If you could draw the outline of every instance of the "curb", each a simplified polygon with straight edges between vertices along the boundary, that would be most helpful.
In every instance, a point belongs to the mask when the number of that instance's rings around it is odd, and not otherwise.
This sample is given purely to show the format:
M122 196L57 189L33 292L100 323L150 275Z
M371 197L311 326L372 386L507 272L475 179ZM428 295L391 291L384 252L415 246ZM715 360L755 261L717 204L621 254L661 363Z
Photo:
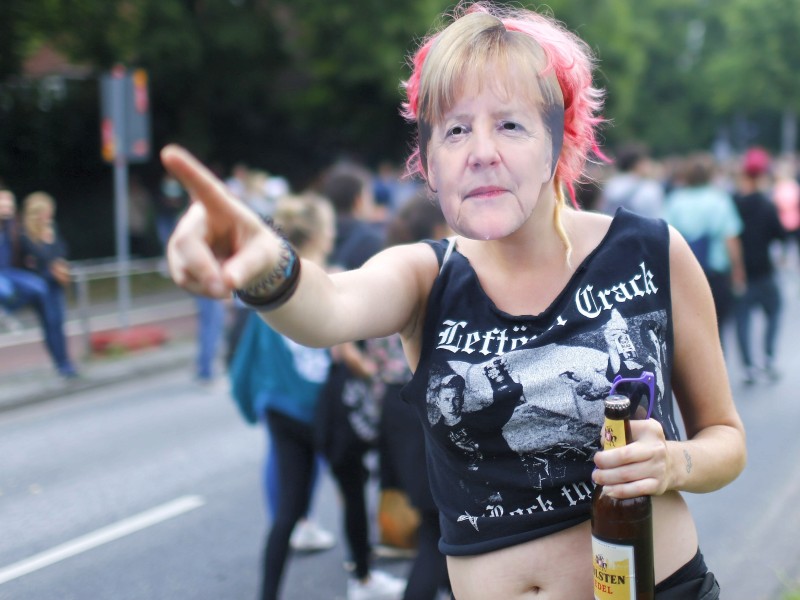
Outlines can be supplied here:
M61 398L119 383L135 378L143 378L184 368L188 370L194 358L195 348L194 343L168 343L160 347L141 350L119 357L104 357L85 363L80 377L72 380L64 380L53 374L51 370L31 372L7 380L0 385L0 413L18 408Z

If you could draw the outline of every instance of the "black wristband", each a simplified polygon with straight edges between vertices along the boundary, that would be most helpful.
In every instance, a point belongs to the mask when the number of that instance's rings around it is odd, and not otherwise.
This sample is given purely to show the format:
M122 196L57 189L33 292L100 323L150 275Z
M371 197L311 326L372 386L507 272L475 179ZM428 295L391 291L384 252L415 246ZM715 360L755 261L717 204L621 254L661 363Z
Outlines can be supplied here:
M279 307L289 300L296 290L299 282L301 267L301 261L292 247L286 239L280 238L281 249L278 262L273 270L266 276L246 288L235 290L234 295L246 306L261 311L268 311ZM280 282L276 288L275 283Z

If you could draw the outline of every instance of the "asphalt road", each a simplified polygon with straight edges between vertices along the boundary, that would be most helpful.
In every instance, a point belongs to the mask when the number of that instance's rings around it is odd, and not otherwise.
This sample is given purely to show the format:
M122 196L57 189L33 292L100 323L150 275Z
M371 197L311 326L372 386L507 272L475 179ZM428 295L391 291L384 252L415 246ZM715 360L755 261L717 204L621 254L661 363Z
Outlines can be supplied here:
M0 600L161 600L245 600L256 597L260 555L266 524L262 507L260 482L264 437L261 429L248 427L239 417L224 387L204 388L192 385L186 369L95 389L0 414ZM778 600L788 587L800 583L800 438L797 434L800 417L800 354L795 350L800 332L800 285L795 279L784 283L786 306L779 353L782 380L749 388L739 383L741 375L733 337L725 337L734 396L748 431L749 463L741 478L722 490L708 495L687 495L700 530L701 546L709 565L721 581L725 600ZM317 492L315 513L320 523L336 532L340 543L331 551L291 558L285 583L285 600L334 600L344 598L346 579L338 497L329 478L324 477ZM407 561L378 561L378 566L400 576L407 572Z
M0 531L0 599L17 600L215 600L255 598L258 590L260 553L266 525L261 500L260 480L264 437L261 429L249 427L240 419L224 388L211 389L191 385L184 371L118 385L0 415ZM293 558L286 576L286 600L343 599L346 585L342 536L333 551ZM326 476L318 489L316 513L320 521L337 532L340 512L336 494ZM407 570L407 561L393 561L380 566L403 576Z
M780 340L780 366L783 376L779 381L751 386L743 385L733 338L729 339L729 363L734 397L747 432L748 462L743 474L730 485L712 494L686 496L698 525L702 549L709 565L723 585L723 598L734 600L777 600L788 590L800 590L800 455L800 353L796 351L800 328L800 287L795 289L787 299L783 336Z

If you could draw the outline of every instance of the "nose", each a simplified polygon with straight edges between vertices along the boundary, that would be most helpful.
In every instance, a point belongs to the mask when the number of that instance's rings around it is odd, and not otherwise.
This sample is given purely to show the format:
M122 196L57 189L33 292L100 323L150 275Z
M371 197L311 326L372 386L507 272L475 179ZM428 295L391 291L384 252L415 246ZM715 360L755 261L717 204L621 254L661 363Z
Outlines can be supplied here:
M488 128L478 128L476 127L471 135L470 142L469 164L472 168L490 166L499 162L499 155L497 143L492 129Z

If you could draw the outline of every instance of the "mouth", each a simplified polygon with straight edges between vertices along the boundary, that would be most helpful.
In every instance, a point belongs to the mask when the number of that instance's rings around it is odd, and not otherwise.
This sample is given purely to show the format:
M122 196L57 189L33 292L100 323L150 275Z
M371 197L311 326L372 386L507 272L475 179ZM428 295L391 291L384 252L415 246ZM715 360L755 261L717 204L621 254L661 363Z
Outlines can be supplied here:
M467 199L494 198L507 192L505 188L494 186L482 186L471 190L466 194L464 198Z

